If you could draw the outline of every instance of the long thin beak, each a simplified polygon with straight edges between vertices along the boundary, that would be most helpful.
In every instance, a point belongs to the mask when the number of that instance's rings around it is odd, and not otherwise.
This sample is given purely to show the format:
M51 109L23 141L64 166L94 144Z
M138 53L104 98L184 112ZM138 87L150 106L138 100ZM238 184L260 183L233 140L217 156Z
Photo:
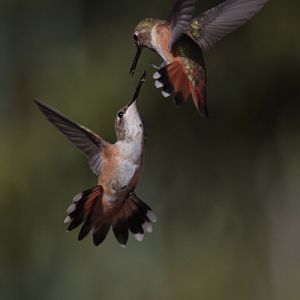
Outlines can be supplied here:
M128 105L128 107L132 105L134 103L135 103L138 98L141 88L146 79L147 73L148 72L144 71L137 86L135 93L131 101Z
M130 71L130 75L132 76L134 75L137 64L142 51L142 49L137 45L136 44L137 49L132 65Z

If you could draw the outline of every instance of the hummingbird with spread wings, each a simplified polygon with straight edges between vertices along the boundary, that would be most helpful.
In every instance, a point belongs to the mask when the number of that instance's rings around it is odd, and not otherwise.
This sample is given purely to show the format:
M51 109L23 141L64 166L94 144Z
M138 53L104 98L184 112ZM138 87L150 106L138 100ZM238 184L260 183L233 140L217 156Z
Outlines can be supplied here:
M207 76L203 53L208 50L218 41L245 23L250 19L264 7L268 0L227 0L195 18L192 16L196 2L196 0L177 0L167 20L149 18L143 19L136 27L133 34L133 38L137 48L137 51L130 72L133 75L143 48L147 48L159 54L164 61L153 76L156 88L162 88L162 94L165 98L173 94L175 104L178 106L186 102L191 95L195 106L202 117L208 117L206 94Z
M118 111L115 121L115 128L117 140L113 145L98 135L85 127L76 123L40 101L34 100L39 109L51 123L87 156L91 170L98 176L98 184L94 187L84 191L76 195L67 211L65 222L68 226L68 232L83 224L77 240L83 240L91 231L93 235L93 241L96 246L102 243L106 237L111 226L116 239L122 246L126 246L130 231L138 241L143 240L144 232L152 232L152 223L156 222L156 217L152 210L134 193L142 172L144 145L144 129L137 105L139 93L146 76L145 72L140 80L133 98L128 105Z

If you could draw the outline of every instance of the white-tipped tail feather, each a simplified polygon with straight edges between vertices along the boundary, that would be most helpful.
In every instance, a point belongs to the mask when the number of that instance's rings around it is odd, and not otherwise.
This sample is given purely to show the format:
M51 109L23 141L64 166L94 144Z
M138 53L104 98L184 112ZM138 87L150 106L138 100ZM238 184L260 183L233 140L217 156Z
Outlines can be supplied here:
M153 79L157 80L158 79L162 76L161 75L159 72L155 72L153 75Z
M156 80L155 83L155 87L158 88L162 88L163 86L163 85L160 81Z
M68 208L67 210L67 214L71 214L74 210L75 212L76 206L76 204L72 203Z
M71 220L72 219L68 216L67 216L64 221L64 224L68 224Z
M157 218L153 211L151 210L149 210L146 215L149 220L153 223L157 222Z
M151 223L149 222L145 222L142 226L142 227L144 231L144 232L151 233L152 233L153 229L153 227Z
M166 98L170 96L171 94L164 91L162 91L162 94L164 98Z
M72 201L74 203L75 203L82 199L82 193L77 193L79 194L75 195Z
M144 234L143 234L137 233L139 234L134 234L135 239L140 242L142 242L144 238Z

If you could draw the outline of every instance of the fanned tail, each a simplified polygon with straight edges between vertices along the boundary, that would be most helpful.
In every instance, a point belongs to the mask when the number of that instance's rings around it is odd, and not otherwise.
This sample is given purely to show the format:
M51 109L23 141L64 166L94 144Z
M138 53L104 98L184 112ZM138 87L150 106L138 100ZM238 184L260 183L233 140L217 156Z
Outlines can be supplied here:
M67 211L68 216L67 216L64 223L68 223L68 232L76 228L82 224L82 226L78 236L78 240L82 240L92 231L93 237L93 241L96 246L100 245L105 239L111 226L112 226L115 237L122 246L126 246L130 231L135 237L139 241L143 240L144 232L152 232L152 223L156 222L156 217L152 210L133 193L129 197L128 199L122 202L107 203L102 201L103 189L101 186L97 186L82 192L76 195Z
M204 67L199 64L195 65L189 69L185 66L181 60L176 60L171 63L166 65L157 71L153 76L155 80L155 86L158 88L162 88L162 95L165 97L174 96L174 101L176 106L179 106L185 103L191 95L196 108L199 112L202 117L208 117L207 103L206 98L206 72Z

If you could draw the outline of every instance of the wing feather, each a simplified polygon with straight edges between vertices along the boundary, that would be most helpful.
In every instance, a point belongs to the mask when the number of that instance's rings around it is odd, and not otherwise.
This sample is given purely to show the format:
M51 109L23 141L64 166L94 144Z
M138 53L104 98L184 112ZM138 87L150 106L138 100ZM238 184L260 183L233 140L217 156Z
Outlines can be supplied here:
M177 0L172 10L168 19L171 25L171 38L169 48L171 49L181 36L188 28L192 19L192 15L195 5L196 0Z
M192 20L189 30L186 32L196 41L197 41L202 50L208 50L218 41L236 29L244 24L261 10L268 1L269 0L227 0L215 7L208 10L198 17Z
M87 128L74 122L59 112L55 110L46 104L36 100L34 101L40 110L51 123L58 128L61 133L62 133L79 149L88 157L90 167L97 176L99 173L101 162L101 151L108 143L102 138Z

